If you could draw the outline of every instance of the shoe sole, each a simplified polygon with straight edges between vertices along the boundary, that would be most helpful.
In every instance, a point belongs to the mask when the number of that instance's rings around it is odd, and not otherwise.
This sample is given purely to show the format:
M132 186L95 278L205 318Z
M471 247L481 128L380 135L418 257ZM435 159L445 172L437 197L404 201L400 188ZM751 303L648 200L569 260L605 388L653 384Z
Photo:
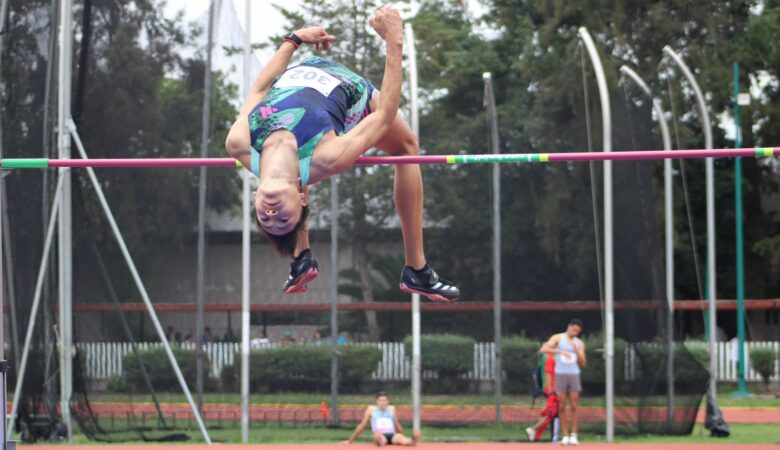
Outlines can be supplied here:
M408 287L405 283L400 283L399 287L401 291L411 294L418 294L424 296L430 300L435 302L446 303L457 301L458 297L452 298L448 298L443 296L439 294L425 292Z
M317 268L311 268L304 274L300 278L298 282L290 286L283 291L283 295L289 295L294 294L303 293L307 291L307 284L317 278L319 273Z

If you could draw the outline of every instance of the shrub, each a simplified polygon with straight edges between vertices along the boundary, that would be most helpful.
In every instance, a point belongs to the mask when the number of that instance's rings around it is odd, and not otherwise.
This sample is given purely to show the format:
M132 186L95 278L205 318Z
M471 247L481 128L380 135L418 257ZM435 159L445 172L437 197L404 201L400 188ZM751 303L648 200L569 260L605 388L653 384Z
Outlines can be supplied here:
M435 383L426 384L426 387L437 393L450 393L462 391L466 382L457 378L473 369L474 361L474 350L475 340L469 337L456 335L442 334L440 335L422 335L420 339L422 360L422 369L435 372L439 380ZM412 356L412 347L411 336L407 336L404 340L406 355Z
M108 392L112 393L116 393L123 392L127 390L127 385L123 377L119 375L113 375L108 378L106 388Z
M250 391L255 392L272 392L284 390L296 390L314 392L326 390L330 387L331 350L330 346L306 345L295 344L286 346L252 351L250 355ZM347 391L356 391L364 381L368 380L382 358L382 350L372 345L346 345L338 347L339 355L339 369L340 385ZM223 386L226 390L237 391L240 384L240 354L236 354L233 365L223 367L221 375Z
M502 368L506 375L507 380L510 384L510 391L515 392L530 392L532 381L532 374L539 362L539 357L538 353L541 343L531 339L522 337L510 337L502 341Z
M165 348L156 348L149 350L139 351L138 354L143 363L152 384L156 390L165 391L176 391L180 389L180 385L171 366ZM123 361L125 380L129 389L137 391L147 391L146 382L135 354L131 352L124 356ZM196 365L197 358L195 350L178 349L174 348L173 353L184 377L189 386L194 386L196 381ZM204 355L204 390L212 390L215 386L214 380L209 375L209 361Z
M668 349L665 343L657 342L636 344L636 350L638 359L637 374L639 379L643 381L644 389L650 389L650 391L642 391L647 394L654 393L659 394L666 391L666 379L668 360ZM679 388L686 385L693 386L706 385L709 377L707 367L702 365L702 361L708 365L708 357L706 351L702 354L702 349L695 343L690 346L677 344L674 348L674 358L673 362L674 382Z
M749 354L751 366L761 377L765 387L768 387L770 377L774 374L777 355L774 349L770 348L751 348Z
M581 377L582 383L587 386L590 392L604 390L605 376L604 342L602 336L590 336L584 339L587 363L587 367L582 370ZM623 339L614 338L614 378L616 387L620 390L620 385L625 379L625 364L627 344Z

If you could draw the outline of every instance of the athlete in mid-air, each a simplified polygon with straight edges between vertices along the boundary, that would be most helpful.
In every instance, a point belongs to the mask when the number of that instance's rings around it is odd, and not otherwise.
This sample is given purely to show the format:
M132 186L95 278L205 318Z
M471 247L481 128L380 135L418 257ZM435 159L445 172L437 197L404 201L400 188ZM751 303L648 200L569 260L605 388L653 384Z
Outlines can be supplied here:
M383 392L379 392L376 401L376 406L369 406L366 410L362 420L348 440L343 442L346 444L352 444L362 433L369 424L373 435L373 441L375 445L380 446L389 445L414 446L420 437L416 433L412 438L406 437L403 432L403 429L396 415L395 407L390 405L388 395Z
M386 44L387 53L381 95L370 82L341 65L318 57L306 57L299 65L288 68L292 55L301 44L313 44L327 50L335 38L320 27L307 27L285 35L285 40L257 77L226 140L227 151L260 179L255 196L256 219L259 227L280 255L293 257L290 275L283 288L285 295L306 291L306 284L318 276L318 266L309 248L307 225L308 205L308 186L347 170L364 152L375 147L391 155L419 155L418 139L398 113L401 92L403 32L400 14L392 8L381 8L369 22ZM454 284L440 278L427 263L423 247L423 183L419 165L397 165L395 169L394 198L402 229L406 265L402 270L400 288L405 292L418 293L436 301L453 301L461 294Z

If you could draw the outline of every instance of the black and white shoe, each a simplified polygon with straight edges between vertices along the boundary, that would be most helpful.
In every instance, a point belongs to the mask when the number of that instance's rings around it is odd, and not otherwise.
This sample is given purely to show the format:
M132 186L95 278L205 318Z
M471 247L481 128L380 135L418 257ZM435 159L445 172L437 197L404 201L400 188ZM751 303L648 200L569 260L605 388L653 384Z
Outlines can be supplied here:
M299 256L295 257L291 263L291 271L283 287L283 294L286 295L306 292L307 288L307 284L317 278L319 273L317 262L310 249L305 249Z
M440 302L449 302L457 300L460 294L459 288L452 283L439 277L437 273L426 264L422 269L416 270L409 266L404 266L401 277L400 288L403 291L409 293L416 293L424 296L433 301Z

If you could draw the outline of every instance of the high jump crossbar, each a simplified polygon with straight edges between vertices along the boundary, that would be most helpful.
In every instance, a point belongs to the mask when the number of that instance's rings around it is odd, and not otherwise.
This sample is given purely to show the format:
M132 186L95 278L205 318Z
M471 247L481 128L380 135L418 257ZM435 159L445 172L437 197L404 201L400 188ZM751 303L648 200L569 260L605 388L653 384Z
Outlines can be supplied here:
M668 151L664 150L632 151L624 151L604 153L592 152L501 154L420 155L416 156L366 156L358 158L355 164L362 165L440 164L510 163L578 162L595 161L622 161L743 157L753 157L758 158L780 156L780 147L755 147L757 148L697 149ZM38 169L66 167L71 168L83 168L87 167L100 168L146 168L225 167L241 167L241 163L233 158L128 158L80 159L12 158L0 159L0 169Z

